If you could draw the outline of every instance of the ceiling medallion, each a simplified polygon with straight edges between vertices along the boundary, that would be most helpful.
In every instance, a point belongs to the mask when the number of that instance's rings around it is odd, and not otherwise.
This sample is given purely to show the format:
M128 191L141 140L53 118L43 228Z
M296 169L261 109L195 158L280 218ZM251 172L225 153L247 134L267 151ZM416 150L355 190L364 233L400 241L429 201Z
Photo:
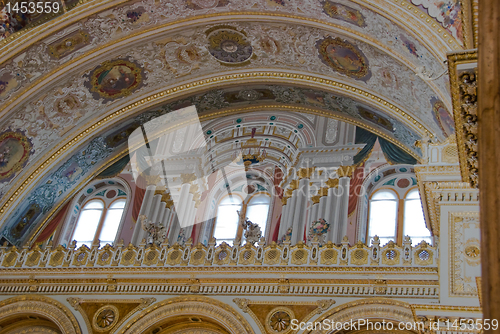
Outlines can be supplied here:
M208 38L210 43L208 48L211 55L222 63L229 64L240 64L249 60L253 53L252 47L244 34L234 30L226 28L215 30L209 33Z
M262 97L263 94L254 90L243 90L238 93L237 97L244 100L249 101L253 101L257 100Z
M465 253L468 257L473 258L477 258L480 254L480 250L477 246L473 245L465 248Z
M119 311L115 306L111 305L106 305L97 310L97 311L94 315L92 323L93 329L99 332L109 331L115 326L118 321L119 317Z
M286 307L279 307L272 310L268 315L265 324L267 331L271 333L284 333L288 332L291 328L291 321L295 318L294 314L292 310Z
M355 79L364 81L366 82L371 76L368 60L362 52L354 45L346 41L339 38L334 38L329 36L316 42L316 47L319 53L319 56L322 62L336 71Z
M88 76L91 79L85 84L96 99L103 98L107 100L111 100L119 97L128 96L142 85L145 74L143 68L138 64L127 59L118 59L111 61L107 61L103 63L91 72Z
M33 152L33 145L30 139L21 131L12 131L8 130L0 134L0 182L10 181L15 175L18 172L26 165L30 156Z

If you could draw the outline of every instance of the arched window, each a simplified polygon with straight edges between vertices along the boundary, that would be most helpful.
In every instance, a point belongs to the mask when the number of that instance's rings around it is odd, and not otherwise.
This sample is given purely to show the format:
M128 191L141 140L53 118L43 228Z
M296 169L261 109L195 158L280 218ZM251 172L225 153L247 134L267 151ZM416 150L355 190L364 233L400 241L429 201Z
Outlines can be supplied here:
M251 222L259 225L263 236L265 235L267 224L270 202L270 197L265 194L258 194L252 197L251 197L248 203L245 207L245 215Z
M240 217L238 214L238 210L243 217L247 217L251 222L259 225L263 236L265 236L270 204L270 198L267 194L259 193L242 202L238 196L226 197L221 201L217 209L216 221L213 236L217 240L217 244L225 242L231 245L238 236L244 243L244 236L242 228L239 224Z
M391 240L398 243L402 242L404 236L409 236L414 246L424 240L428 243L432 245L432 240L430 232L426 226L421 202L418 189L414 188L407 192L406 197L403 192L399 194L404 198L400 199L397 193L391 190L385 189L376 191L371 198L369 204L368 237L370 242L376 234L380 239L380 245L384 245Z
M218 244L225 242L231 245L237 235L239 224L239 217L237 211L241 211L242 207L242 203L240 198L236 196L232 196L230 197L225 197L220 203L217 209L217 214L215 226L213 235L216 239Z
M109 203L100 199L93 199L89 201L83 206L71 239L77 241L77 248L85 244L90 247L93 242L100 241L101 246L107 244L107 243L112 244L115 240L122 217L126 202L126 198L120 198Z
M395 242L397 234L398 201L398 197L393 191L387 190L379 190L374 194L370 200L369 211L369 227L368 240L372 240L373 237L377 235L380 239L380 244L383 245L391 240Z
M412 245L415 245L419 243L424 240L430 244L432 243L430 231L427 228L425 222L424 215L420 198L419 193L417 189L412 189L414 190L409 191L404 201L404 221L403 234L410 237L412 241Z

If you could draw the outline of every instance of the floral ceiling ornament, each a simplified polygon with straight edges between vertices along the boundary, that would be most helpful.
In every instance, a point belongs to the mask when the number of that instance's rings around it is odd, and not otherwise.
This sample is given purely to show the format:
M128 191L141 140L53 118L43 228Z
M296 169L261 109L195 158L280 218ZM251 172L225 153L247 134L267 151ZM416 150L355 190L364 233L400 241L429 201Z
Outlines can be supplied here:
M250 43L244 34L230 28L222 28L220 29L212 30L208 32L208 36L209 44L208 49L211 55L221 62L221 63L229 65L240 64L247 62L253 55L253 49Z
M283 333L288 332L291 328L291 323L292 319L295 319L295 315L291 309L287 307L277 307L269 312L266 321L265 326L269 333Z
M93 329L99 332L106 332L110 330L115 326L119 319L119 311L115 306L111 305L106 305L98 309L93 318L92 325Z
M329 36L316 42L316 47L319 53L319 57L324 64L332 68L336 71L349 77L367 82L371 75L368 60L358 47L346 41L339 38L334 38Z

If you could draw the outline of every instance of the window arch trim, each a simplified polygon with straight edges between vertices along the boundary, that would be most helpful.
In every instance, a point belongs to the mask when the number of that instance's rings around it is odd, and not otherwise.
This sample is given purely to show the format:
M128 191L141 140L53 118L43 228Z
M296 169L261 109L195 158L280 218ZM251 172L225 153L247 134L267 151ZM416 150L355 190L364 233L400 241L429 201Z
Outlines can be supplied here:
M72 242L77 223L80 215L85 205L92 200L97 199L104 203L105 210L107 210L112 203L118 200L122 199L126 200L121 219L119 223L115 238L113 242L114 243L118 242L123 230L126 220L127 214L131 206L133 199L133 193L128 181L118 176L107 179L96 179L82 186L78 192L74 196L70 204L69 211L61 225L61 228L56 231L53 239L56 244L68 245ZM124 192L126 193L126 196L120 195L111 199L107 208L105 199L99 197L95 197L99 191L117 184L122 187ZM86 190L101 183L106 183L106 185L96 189L89 195ZM78 204L79 208L77 213L72 212ZM113 184L109 184L109 180L115 183ZM81 201L82 196L87 197ZM74 219L72 227L70 226L73 219ZM104 246L101 242L101 247Z

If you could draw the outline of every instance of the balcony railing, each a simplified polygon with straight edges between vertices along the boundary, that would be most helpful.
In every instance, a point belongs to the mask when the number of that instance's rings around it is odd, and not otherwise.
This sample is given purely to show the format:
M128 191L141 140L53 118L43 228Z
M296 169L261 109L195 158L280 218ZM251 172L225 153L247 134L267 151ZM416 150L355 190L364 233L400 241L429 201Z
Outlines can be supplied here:
M190 266L207 267L240 266L244 267L253 266L298 266L337 267L346 266L369 267L417 267L437 268L437 247L431 246L424 241L413 248L408 237L401 247L392 242L380 247L377 239L370 248L360 241L351 246L345 237L340 246L329 242L321 246L316 240L308 245L301 242L293 246L287 240L281 245L274 243L267 245L262 241L255 245L250 244L230 246L225 243L217 245L213 238L207 246L200 244L194 245L188 240L184 246L177 244L170 246L166 244L158 245L141 243L137 246L130 244L126 246L121 242L114 246L106 245L100 248L98 244L93 244L90 248L84 245L76 249L74 241L69 247L47 245L44 249L37 246L32 248L0 247L0 268L52 268L125 267L181 267Z

